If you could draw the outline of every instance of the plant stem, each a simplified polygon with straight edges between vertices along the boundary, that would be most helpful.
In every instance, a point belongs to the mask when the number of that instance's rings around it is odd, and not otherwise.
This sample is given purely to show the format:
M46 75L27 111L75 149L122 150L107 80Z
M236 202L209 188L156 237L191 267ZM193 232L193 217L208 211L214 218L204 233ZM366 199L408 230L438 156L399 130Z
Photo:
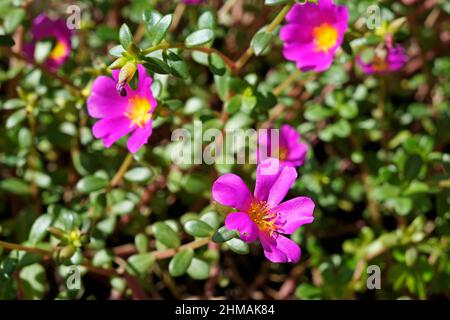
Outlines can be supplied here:
M228 57L216 49L215 48L203 47L188 47L184 44L179 43L173 44L164 43L156 46L145 49L142 52L143 56L153 52L161 50L174 49L179 49L195 51L202 52L209 54L215 53L221 57L223 61L227 64L230 69L234 69L235 67L235 63Z
M273 89L273 93L276 97L277 96L282 93L282 91L286 89L292 82L296 81L301 74L302 72L302 71L298 69L293 73L276 87Z
M131 164L133 160L133 155L130 153L128 153L122 164L112 179L108 187L108 189L110 189L114 187L118 184L119 184L123 177L125 173Z
M286 15L289 11L292 8L293 4L286 4L269 25L266 30L267 33L272 33L276 28L279 24L281 24ZM251 46L250 46L238 60L237 60L235 64L235 68L238 70L243 67L252 56L254 52Z
M196 240L189 243L183 245L177 248L175 248L159 251L155 251L151 252L157 260L160 260L169 258L173 256L178 252L184 249L189 249L187 248L195 249L203 246L209 243L210 239L209 238L205 238L205 239Z
M26 246L18 244L11 243L3 241L0 241L0 247L1 247L8 250L15 250L22 251L44 255L50 255L52 252L48 250L42 249L39 248Z
M34 66L36 68L40 70L61 82L64 85L76 92L77 94L82 95L82 88L79 87L67 79L61 76L47 68L44 64L39 63L33 60L26 57L20 53L15 52L8 48L5 50L7 54L16 58L27 62Z
M174 31L177 27L179 23L186 8L186 6L183 2L179 2L176 7L174 12L172 26L171 24L170 31Z
M215 53L221 57L230 69L234 70L238 70L244 66L248 60L252 57L254 53L252 47L250 46L239 59L235 62L221 52L214 48L204 47L188 47L184 44L172 44L164 43L143 50L142 53L144 55L160 50L164 50L173 48L177 48L187 50L203 52L209 54ZM283 8L269 25L265 31L271 34L282 21L293 5L294 4L286 4Z

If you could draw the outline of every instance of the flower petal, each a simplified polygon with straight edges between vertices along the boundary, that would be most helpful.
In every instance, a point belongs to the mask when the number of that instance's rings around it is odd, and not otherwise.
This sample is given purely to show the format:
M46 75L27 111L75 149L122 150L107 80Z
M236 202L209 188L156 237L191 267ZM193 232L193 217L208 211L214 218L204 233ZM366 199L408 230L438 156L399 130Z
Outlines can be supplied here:
M138 79L138 87L137 92L140 97L145 98L150 102L151 108L150 112L154 112L153 111L157 105L157 102L153 95L152 90L151 92L152 79L147 73L147 72L144 66L140 64L137 65Z
M298 197L282 203L272 209L272 211L278 213L278 219L284 223L279 226L278 232L285 234L291 234L295 232L301 225L305 224L310 223L314 220L313 213L315 205L311 199L307 197Z
M123 116L119 116L121 117L107 118L102 119L96 123L93 127L93 135L97 138L102 139L105 147L108 148L115 142L122 137L126 135L134 129L130 124L129 119Z
M243 180L238 176L234 174L225 174L218 178L214 183L212 189L212 198L216 201L223 205L235 208L239 210L245 211L249 208L252 201L252 196L249 190Z
M283 125L281 128L281 134L280 136L282 141L287 147L288 151L288 155L283 164L293 166L299 166L303 165L307 154L308 149L308 145L300 142L301 135L298 133L296 129L288 125Z
M283 167L277 178L270 189L267 200L268 205L271 207L278 205L283 199L286 195L292 185L295 181L297 177L297 173L295 167Z
M256 240L258 236L258 228L257 226L246 213L242 212L234 212L229 214L228 214L225 221L225 225L227 229L232 230L237 230L240 234L241 239L247 242L252 242Z
M289 262L294 263L299 261L301 255L301 251L299 246L293 241L279 234L275 233L271 236L268 234L260 231L259 235L260 239L266 258L272 262L277 263L285 263Z
M125 112L128 105L128 97L121 97L116 90L116 83L112 78L105 76L99 76L94 82L91 91L91 95L88 97L87 102L88 112L91 117L98 118L115 117L122 116Z
M283 47L283 54L286 59L291 61L295 61L298 68L304 71L314 71L318 72L327 70L331 65L333 61L334 53L336 49L330 49L329 53L313 50L314 44L310 43L306 45L301 43L285 43Z
M147 122L142 128L138 127L134 132L129 139L127 143L128 150L132 153L136 153L143 145L147 143L150 136L152 132L152 121Z
M278 177L280 173L281 167L279 160L274 158L270 158L263 160L259 163L257 167L256 180L255 190L254 195L257 200L262 201L267 201L271 189Z

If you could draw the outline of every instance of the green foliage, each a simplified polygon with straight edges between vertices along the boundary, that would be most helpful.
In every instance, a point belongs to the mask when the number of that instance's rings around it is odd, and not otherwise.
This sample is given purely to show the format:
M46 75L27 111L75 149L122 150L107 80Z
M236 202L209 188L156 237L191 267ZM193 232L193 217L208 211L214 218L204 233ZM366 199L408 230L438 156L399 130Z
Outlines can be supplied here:
M119 8L111 1L84 0L80 28L74 32L69 59L55 71L45 66L56 44L54 38L37 41L34 61L23 61L16 50L31 40L32 17L40 10L54 17L66 15L55 5L24 8L25 1L5 0L0 5L0 119L0 299L75 299L117 297L125 299L156 298L224 297L228 299L264 298L331 299L447 299L450 282L449 240L450 200L450 106L450 59L446 54L445 34L449 5L442 0L429 9L422 0L409 5L391 0L381 3L383 26L372 30L365 25L367 9L374 1L335 1L346 5L350 14L349 28L330 68L324 72L298 71L295 64L284 59L279 30L285 19L271 25L285 6L293 4L294 0L238 1L232 9L218 6L221 1L208 1L199 6L186 6L182 15L176 1L129 1ZM302 259L296 264L269 264L258 241L248 243L239 238L239 232L224 227L226 216L235 209L221 206L211 198L212 183L222 174L237 173L252 189L255 181L255 164L174 163L173 150L194 150L194 156L209 152L210 140L186 146L171 137L176 129L185 129L196 143L196 123L201 123L204 134L209 128L220 132L292 125L309 148L305 164L297 169L299 177L285 197L309 196L315 203L314 222L287 236L302 247ZM153 132L147 144L131 157L127 157L127 137L106 148L91 130L97 120L90 117L86 106L95 78L117 72L134 89L139 77L133 70L141 63L152 78L151 90L158 103L152 116ZM410 60L403 70L373 75L363 74L356 61L357 56L371 60L385 41L386 31L405 48ZM369 265L380 266L382 290L371 290L367 286ZM80 271L81 282L89 284L76 291L66 286L73 265Z

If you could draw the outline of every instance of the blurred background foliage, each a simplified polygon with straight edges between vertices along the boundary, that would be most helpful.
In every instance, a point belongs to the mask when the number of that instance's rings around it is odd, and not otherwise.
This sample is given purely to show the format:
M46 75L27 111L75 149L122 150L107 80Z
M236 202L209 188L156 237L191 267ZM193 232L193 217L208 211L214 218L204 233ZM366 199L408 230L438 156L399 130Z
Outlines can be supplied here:
M157 298L346 299L449 298L450 276L449 248L450 189L450 89L449 82L450 4L445 0L361 1L337 1L347 6L351 15L346 41L330 69L322 74L298 73L294 65L283 59L279 37L251 38L281 10L283 4L268 6L261 0L210 0L199 6L183 6L174 1L125 0L45 1L3 0L0 5L1 62L0 86L0 299L102 299ZM173 165L169 154L176 145L170 135L177 128L193 129L193 120L202 120L203 129L278 127L287 123L297 128L310 149L307 162L289 196L308 195L316 201L315 222L300 229L291 237L302 246L302 260L297 264L273 264L265 259L259 244L246 244L222 228L226 209L210 201L211 182L221 174L234 171L253 184L255 165ZM93 138L85 100L94 78L108 73L107 66L115 60L108 50L119 44L119 27L126 22L141 49L152 47L154 39L148 33L141 13L156 9L162 14L175 14L164 40L168 43L181 43L198 28L212 30L213 38L205 41L235 61L250 45L259 53L237 72L226 71L224 62L203 52L178 52L184 63L176 76L155 74L153 91L158 100L154 130L148 145L139 151L117 186L110 183L127 154L124 139L109 149ZM34 17L43 12L51 16L65 16L69 4L77 4L81 10L81 29L76 31L70 58L55 76L12 55L30 38L29 26ZM364 75L354 62L356 53L374 49L383 39L364 24L367 7L376 4L381 8L383 23L388 25L403 17L407 18L395 31L395 39L405 47L410 60L402 71L383 75ZM368 265L378 265L381 270L381 290L367 290ZM71 290L65 285L74 265L81 266L82 288ZM283 82L290 77L292 81L283 87Z

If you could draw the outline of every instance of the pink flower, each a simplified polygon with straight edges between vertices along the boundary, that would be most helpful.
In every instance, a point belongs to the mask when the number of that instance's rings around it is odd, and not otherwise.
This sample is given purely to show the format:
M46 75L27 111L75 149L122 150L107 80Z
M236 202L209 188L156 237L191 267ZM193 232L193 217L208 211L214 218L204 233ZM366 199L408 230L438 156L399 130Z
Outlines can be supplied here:
M357 56L356 60L358 64L361 68L365 74L382 74L395 71L401 70L408 61L408 57L403 47L397 44L396 46L388 46L387 51L384 57L376 54L372 61L369 63L364 62L361 56Z
M297 172L293 167L279 166L278 159L270 158L260 163L257 168L256 184L254 194L251 193L241 178L234 174L226 174L218 178L214 183L212 189L212 196L214 200L223 205L235 208L236 212L229 213L226 218L225 225L229 230L237 230L240 234L241 239L247 242L252 242L259 238L265 253L266 258L275 263L296 262L300 259L301 252L299 245L281 234L293 234L301 225L310 223L314 220L313 213L315 204L309 197L299 197L280 203L285 196L297 177ZM280 169L267 175L269 168L276 167Z
M267 130L267 134L263 134L259 136L258 147L259 154L258 155L258 159L263 160L269 157L274 157L278 155L281 165L296 167L302 166L304 164L308 150L308 145L299 141L301 137L293 126L283 125L280 130L278 140L274 141L273 129ZM272 147L274 151L272 154Z
M128 150L132 153L136 153L148 140L152 132L152 114L157 104L150 87L152 83L151 77L146 74L146 69L141 65L137 65L138 77L138 85L136 90L131 89L128 84L124 85L127 95L123 97L119 95L116 89L116 85L120 70L112 70L113 79L106 76L101 76L96 79L93 84L91 94L87 100L88 112L91 117L100 119L93 127L93 134L97 139L102 139L105 147L108 148L119 139L127 134L132 133L127 144Z
M34 60L35 49L37 42L48 39L55 39L55 45L46 59L45 64L50 70L55 71L61 65L66 62L70 55L71 51L71 40L72 32L68 28L64 19L51 20L46 14L41 14L34 19L31 27L32 41L24 45L24 52L27 58Z
M205 0L182 0L182 2L188 5L198 5L204 1Z
M296 62L298 68L303 71L314 71L318 72L327 70L333 62L334 55L336 51L342 43L348 24L349 13L345 6L338 6L334 4L332 0L319 0L318 4L308 3L303 5L295 4L286 17L287 24L281 28L280 37L284 41L283 52L284 57L288 60Z

